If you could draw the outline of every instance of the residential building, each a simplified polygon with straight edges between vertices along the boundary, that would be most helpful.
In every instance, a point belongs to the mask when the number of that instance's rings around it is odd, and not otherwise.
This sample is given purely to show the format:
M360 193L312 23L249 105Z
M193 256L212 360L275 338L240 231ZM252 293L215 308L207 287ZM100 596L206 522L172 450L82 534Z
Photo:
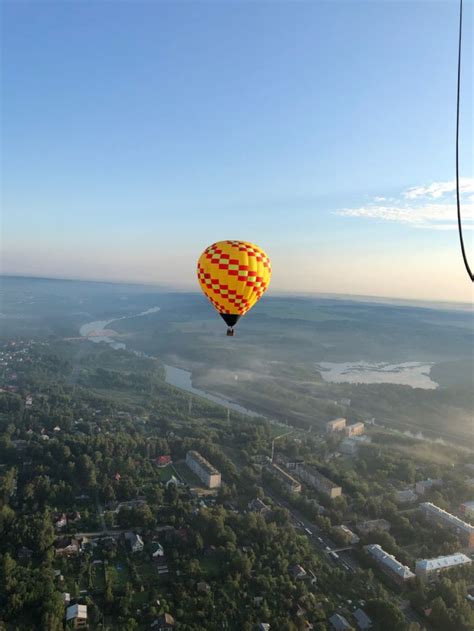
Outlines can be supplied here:
M17 555L19 560L30 560L33 555L33 550L30 549L26 547L21 547L18 551Z
M159 457L155 459L155 464L159 467L165 467L171 464L171 456L169 455L160 455Z
M408 580L415 578L415 574L411 571L409 567L404 565L400 562L392 555L383 550L379 544L371 544L364 547L367 553L372 557L383 572L399 584L403 584Z
M338 451L343 454L348 455L356 455L359 450L360 444L351 438L345 438L338 444Z
M415 573L419 577L430 580L435 580L441 572L457 567L470 564L472 562L470 558L464 554L460 553L450 555L437 557L436 558L419 560L416 562Z
M463 544L469 548L474 548L474 526L466 522L429 502L425 502L420 504L419 508L426 519L431 520L446 527L454 533L460 540Z
M87 606L80 604L75 604L67 607L66 612L66 624L74 629L78 629L87 627Z
M170 613L166 613L159 616L150 626L155 631L168 631L175 628L175 619Z
M417 502L418 496L413 490L409 489L405 489L403 490L395 492L395 498L397 503L404 504L412 503Z
M328 619L331 624L332 628L336 631L344 631L348 630L351 631L352 627L345 617L340 614L335 613Z
M340 496L342 493L342 488L330 480L322 474L314 467L309 465L301 464L296 467L296 472L301 479L306 483L331 499Z
M270 507L265 504L261 499L257 498L253 499L248 505L249 510L253 512L256 512L262 515L264 515L271 511Z
M339 532L347 539L350 544L355 544L359 542L360 540L361 539L346 526L344 525L339 525L334 527L334 530Z
M298 481L281 467L274 463L270 463L266 468L269 473L278 479L289 492L296 493L301 493L301 485L299 481Z
M434 487L439 487L443 485L443 481L440 479L432 479L428 478L428 479L416 482L415 486L415 490L418 495L424 495L428 491Z
M358 423L351 424L345 427L345 432L348 437L357 436L364 434L365 428L364 423L360 422L356 422Z
M256 631L270 631L271 626L270 624L265 622L260 622L262 623L258 623L256 627Z
M460 506L460 513L464 516L471 519L474 519L474 501L469 501L462 503Z
M362 631L369 630L373 623L371 619L362 609L358 608L352 613L356 621L358 628Z
M133 553L142 551L144 547L144 543L141 537L137 534L133 532L126 532L124 536L126 541L129 545L131 550Z
M55 521L55 526L58 530L63 528L68 525L67 524L68 520L67 519L67 514L63 513L57 517Z
M345 429L346 425L346 419L344 418L337 418L326 423L326 431L327 433L331 433L341 431Z
M294 579L298 580L302 580L306 578L307 578L307 573L305 569L300 565L295 565L291 567L290 566L289 570Z
M219 488L221 485L221 473L212 465L197 451L188 451L186 458L186 463L188 466L200 479L208 488Z
M378 519L374 520L370 520L357 524L356 527L357 531L363 536L375 531L381 531L388 532L390 529L390 523L384 519Z
M150 550L152 558L156 559L162 557L164 557L164 550L162 546L159 542L155 541L151 543L151 550Z
M57 540L54 545L55 549L55 554L58 556L70 556L77 555L80 550L80 542L76 539L72 537L64 537L64 538Z

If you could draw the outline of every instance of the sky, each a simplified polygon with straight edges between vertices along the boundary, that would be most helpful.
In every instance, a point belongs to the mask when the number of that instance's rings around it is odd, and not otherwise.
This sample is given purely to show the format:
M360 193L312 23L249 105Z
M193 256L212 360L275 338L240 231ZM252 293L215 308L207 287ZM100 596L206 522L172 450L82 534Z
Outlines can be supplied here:
M197 288L195 266L202 249L220 239L240 239L258 243L273 261L272 292L339 293L467 302L474 297L460 254L454 199L454 147L458 1L322 1L106 2L7 2L2 1L2 273L7 274L156 283L181 288ZM474 216L472 64L473 1L465 1L461 128L461 182L466 248L474 267Z

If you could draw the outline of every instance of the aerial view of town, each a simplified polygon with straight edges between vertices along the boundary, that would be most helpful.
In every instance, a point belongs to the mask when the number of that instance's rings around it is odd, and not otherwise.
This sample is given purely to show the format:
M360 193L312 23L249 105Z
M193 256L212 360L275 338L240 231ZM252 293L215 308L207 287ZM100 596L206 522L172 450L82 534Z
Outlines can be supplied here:
M0 0L0 631L474 631L474 263L473 78L474 0Z
M4 329L11 332L1 341L0 445L1 623L6 630L78 628L120 630L138 629L333 630L355 629L469 631L474 628L474 454L468 435L447 422L438 429L452 440L412 432L403 424L383 422L349 399L367 386L349 383L337 400L329 401L324 388L315 400L314 411L291 422L256 413L182 382L179 388L165 353L162 360L132 349L134 336L118 334L118 325L127 318L108 324L111 336L100 336L98 329L111 318L104 317L78 332L74 304L79 301L96 316L124 304L122 288L95 287L109 294L104 302L94 295L94 286L72 283L67 300L57 281L3 279ZM167 308L184 327L187 318L173 311L175 296L134 292L125 304L140 338L147 325L169 332L163 313ZM465 404L467 419L472 387L458 385L445 388L445 397L458 397L453 419ZM434 396L441 391L393 385L390 396ZM140 318L132 317L142 300L159 300L162 310L148 308ZM372 396L377 410L387 384L375 384ZM60 300L67 305L59 308L61 323L51 316L50 305ZM433 317L436 312L426 310L421 317ZM437 413L426 416L426 428ZM471 317L460 313L459 324Z

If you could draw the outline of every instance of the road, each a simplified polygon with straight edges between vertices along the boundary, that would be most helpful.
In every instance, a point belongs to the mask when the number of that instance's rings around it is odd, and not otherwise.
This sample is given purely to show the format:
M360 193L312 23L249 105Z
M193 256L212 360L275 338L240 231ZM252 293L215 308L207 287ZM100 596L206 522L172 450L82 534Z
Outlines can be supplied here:
M354 556L350 554L351 546L345 548L341 551L341 546L337 544L285 500L279 496L277 496L273 490L264 485L263 487L265 494L269 497L278 505L287 509L294 526L306 534L313 547L319 552L327 555L328 560L341 569L347 572L354 572L361 567ZM403 613L408 624L414 622L418 623L421 629L426 629L426 631L431 631L431 626L414 611L409 602L403 599L395 593L391 592L393 602L400 610Z
M341 569L345 571L354 572L360 567L357 561L349 554L345 552L336 552L334 556L334 550L338 550L342 547L337 544L318 527L311 522L296 509L289 504L286 500L276 495L274 491L265 486L264 487L265 494L273 500L277 504L285 508L289 511L292 522L295 527L305 533L313 546L318 552L326 555L328 559ZM348 547L344 550L349 550L352 548Z

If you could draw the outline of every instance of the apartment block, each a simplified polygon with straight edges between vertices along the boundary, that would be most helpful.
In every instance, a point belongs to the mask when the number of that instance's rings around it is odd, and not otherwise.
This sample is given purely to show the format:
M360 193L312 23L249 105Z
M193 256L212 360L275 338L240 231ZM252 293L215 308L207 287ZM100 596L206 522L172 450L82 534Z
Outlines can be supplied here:
M474 548L474 526L429 502L420 503L419 509L426 519L433 521L451 530L467 548Z
M415 574L420 577L427 580L435 580L441 572L457 567L471 564L471 559L464 554L460 553L450 555L437 557L432 559L423 559L416 562Z
M331 433L341 431L345 429L346 425L346 419L344 418L337 418L326 423L326 431L327 433Z
M267 471L281 482L285 488L289 491L293 493L301 493L301 483L297 480L281 467L273 462L267 467Z
M379 544L371 544L364 547L366 552L372 557L383 572L399 584L402 584L411 579L415 578L415 574L411 571L409 567L404 565L400 562L392 555L383 550Z
M301 464L296 467L296 473L308 485L332 499L341 495L342 493L342 488L323 475L313 467L305 464Z
M197 451L189 451L186 456L186 464L200 479L209 489L221 487L221 473L211 464Z

